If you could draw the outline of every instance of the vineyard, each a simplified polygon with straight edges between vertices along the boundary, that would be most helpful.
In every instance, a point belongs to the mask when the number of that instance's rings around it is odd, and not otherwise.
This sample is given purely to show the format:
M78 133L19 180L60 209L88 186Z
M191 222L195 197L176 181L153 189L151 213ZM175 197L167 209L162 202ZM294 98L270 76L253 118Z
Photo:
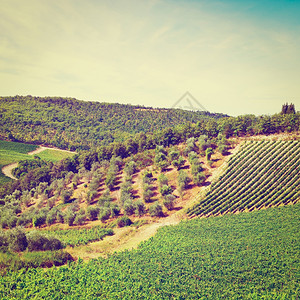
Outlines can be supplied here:
M215 216L228 213L233 213L271 207L276 206L290 204L294 204L300 199L300 142L296 140L294 141L265 141L257 142L253 141L245 143L239 152L230 159L226 172L218 181L213 184L205 197L187 212L191 216Z
M162 227L153 238L141 244L137 250L127 251L111 255L106 259L95 259L85 263L81 260L58 268L44 269L40 268L10 272L0 278L0 299L7 299L299 299L299 227L300 204L250 212L246 214L228 215L212 218L197 218L172 226Z

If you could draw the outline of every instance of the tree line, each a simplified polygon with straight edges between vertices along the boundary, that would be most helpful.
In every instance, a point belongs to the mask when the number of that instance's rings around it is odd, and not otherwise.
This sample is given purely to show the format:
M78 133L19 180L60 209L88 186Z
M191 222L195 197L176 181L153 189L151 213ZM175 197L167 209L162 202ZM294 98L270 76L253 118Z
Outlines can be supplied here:
M186 122L177 126L146 134L141 132L123 142L114 142L107 145L100 146L91 151L83 151L71 158L65 159L57 163L50 163L37 169L31 170L17 181L8 183L0 187L0 199L16 190L29 190L36 187L41 182L45 182L50 183L54 180L62 178L69 172L77 173L79 169L84 167L87 170L91 170L93 163L109 160L114 156L124 158L149 150L154 149L158 146L169 147L184 142L191 137L198 138L201 136L217 139L220 134L226 138L234 136L242 136L264 134L269 134L298 131L300 127L300 113L294 114L277 114L270 116L260 116L258 117L251 115L224 118L217 120L210 119L206 120L202 120L194 124ZM222 144L221 139L216 142Z

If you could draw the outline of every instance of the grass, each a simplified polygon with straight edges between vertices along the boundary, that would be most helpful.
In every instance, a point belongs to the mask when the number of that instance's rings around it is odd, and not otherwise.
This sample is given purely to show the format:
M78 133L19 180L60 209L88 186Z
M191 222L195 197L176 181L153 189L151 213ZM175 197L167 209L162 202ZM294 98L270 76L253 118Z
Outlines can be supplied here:
M24 143L12 142L4 141L0 140L0 150L4 150L11 151L19 153L27 154L27 153L35 150L39 147L37 145L25 144Z
M29 155L26 153L36 150L39 146L27 144L14 142L4 141L0 140L0 170L4 166L24 160L33 159L34 157L33 155ZM74 154L69 152L53 149L47 149L35 155L44 160L55 162L74 155ZM0 171L0 185L5 183L11 181L11 179L7 177Z
M21 160L34 158L27 155L28 152L36 150L38 146L14 142L9 142L0 140L0 170L1 170L3 166L11 164L19 161ZM0 173L0 185L10 181L11 179L7 177L1 172Z
M47 149L36 155L39 157L43 160L51 161L54 162L59 161L66 158L70 157L74 155L74 153L72 153L64 151L58 150Z

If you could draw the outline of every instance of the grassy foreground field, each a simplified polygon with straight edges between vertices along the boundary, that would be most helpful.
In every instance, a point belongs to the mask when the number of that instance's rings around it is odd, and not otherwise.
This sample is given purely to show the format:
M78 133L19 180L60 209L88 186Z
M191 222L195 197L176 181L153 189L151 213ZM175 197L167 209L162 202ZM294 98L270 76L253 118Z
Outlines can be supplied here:
M40 268L10 273L0 279L0 298L5 299L149 299L298 299L300 292L300 267L299 263L300 245L300 204L288 206L226 216L185 221L176 226L164 227L151 239L141 244L138 250L128 251L112 255L107 259L98 259L85 263L81 261L63 267L46 270Z

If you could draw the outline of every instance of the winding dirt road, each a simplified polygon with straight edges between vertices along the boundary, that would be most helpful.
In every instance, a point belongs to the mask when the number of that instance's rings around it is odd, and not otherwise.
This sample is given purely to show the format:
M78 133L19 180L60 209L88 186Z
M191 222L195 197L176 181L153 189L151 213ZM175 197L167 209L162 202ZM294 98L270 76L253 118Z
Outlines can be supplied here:
M7 165L3 167L2 168L1 170L4 175L12 179L17 180L17 178L12 175L12 170L18 166L18 163L13 163L8 165ZM74 153L76 153L71 151L66 150L62 150L57 148L53 148L42 146L38 146L40 147L35 150L27 153L29 155L35 155L42 152L43 151L48 149L51 150L57 150L65 152Z

